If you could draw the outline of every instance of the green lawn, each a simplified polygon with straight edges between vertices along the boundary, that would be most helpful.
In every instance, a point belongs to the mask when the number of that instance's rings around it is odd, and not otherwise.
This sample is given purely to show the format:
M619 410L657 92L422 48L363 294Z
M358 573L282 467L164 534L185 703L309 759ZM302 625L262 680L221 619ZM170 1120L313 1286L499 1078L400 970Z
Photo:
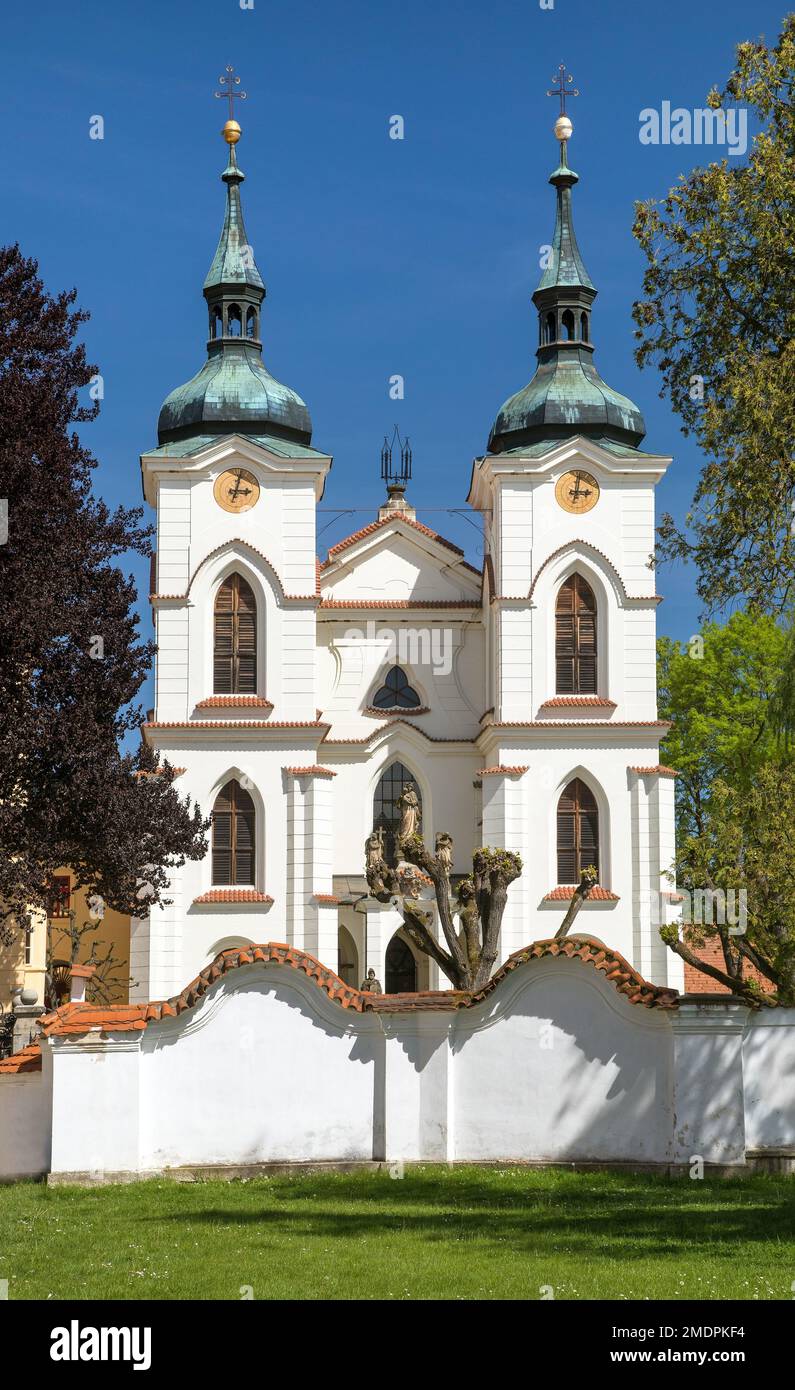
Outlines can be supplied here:
M791 1299L795 1268L795 1179L765 1177L695 1180L514 1168L427 1168L409 1169L401 1181L377 1172L188 1183L163 1180L101 1188L47 1188L39 1183L0 1187L0 1279L9 1278L9 1298L239 1299L250 1285L255 1299L539 1298L541 1286L553 1286L556 1299Z

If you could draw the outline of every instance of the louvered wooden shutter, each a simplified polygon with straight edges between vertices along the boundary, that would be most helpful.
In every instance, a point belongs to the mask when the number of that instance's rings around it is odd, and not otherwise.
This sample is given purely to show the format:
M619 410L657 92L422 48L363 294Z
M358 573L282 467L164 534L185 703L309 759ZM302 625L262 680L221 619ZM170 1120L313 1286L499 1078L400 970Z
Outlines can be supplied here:
M233 574L219 588L215 606L214 665L214 692L218 694L256 694L256 602L250 586L237 574Z
M556 605L556 694L596 694L597 689L596 601L592 589L578 573L569 577L560 588Z
M570 694L575 693L576 642L575 637L575 593L574 582L575 576L571 576L561 587L558 596L556 608L556 693L561 694Z
M237 665L235 693L256 694L256 604L252 590L247 583L238 576L237 605L237 649L236 653Z
M215 802L212 818L212 881L214 885L228 885L233 882L232 871L232 821L233 815L231 790L233 784L229 783L218 795Z
M234 575L223 583L218 592L215 605L214 660L214 692L218 694L229 694L233 692L234 650L234 616L235 596Z
M212 880L214 885L223 886L240 884L252 886L255 882L255 811L251 796L233 778L218 795L213 809L212 856Z
M234 825L234 859L235 883L253 885L255 880L255 839L254 808L250 796L238 787L238 802Z
M579 779L574 779L565 789L559 800L557 815L557 839L558 883L562 885L578 884L584 868L592 864L599 872L599 849L598 810L592 791Z
M563 885L577 883L576 826L576 803L572 793L572 784L563 791L558 804L557 817L557 842L558 884Z

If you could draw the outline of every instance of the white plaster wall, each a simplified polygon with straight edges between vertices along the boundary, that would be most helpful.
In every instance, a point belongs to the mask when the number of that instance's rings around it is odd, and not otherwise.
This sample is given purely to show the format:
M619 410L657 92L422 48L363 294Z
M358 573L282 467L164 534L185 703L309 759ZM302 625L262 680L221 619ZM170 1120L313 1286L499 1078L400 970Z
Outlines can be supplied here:
M186 1164L251 1163L284 1160L372 1159L373 1155L374 1081L380 1044L377 1019L348 1014L321 996L317 988L291 967L245 968L223 978L189 1015L147 1028L140 1057L142 1081L140 1149L142 1169Z
M3 1075L0 1079L0 1180L40 1176L49 1170L51 1147L52 1078L50 1071Z
M544 958L521 965L473 1010L360 1015L340 1008L300 972L282 965L244 967L226 973L193 1009L137 1033L56 1037L44 1045L42 1074L0 1077L0 1179L44 1172L102 1177L182 1167L286 1162L366 1160L621 1162L743 1164L747 1153L795 1149L795 1009L750 1016L747 1008L730 1003L686 1004L671 1012L633 1005L593 968L576 960ZM50 1075L52 1079L52 1139L50 1156Z
M665 1014L629 1004L594 970L583 963L546 958L518 970L479 1008L457 1014L452 1057L456 1159L621 1160L664 1162L669 1156L672 1113L672 1058L670 1024Z
M743 1042L746 1124L746 1142L750 1149L795 1147L795 1009L759 1010L750 1015Z

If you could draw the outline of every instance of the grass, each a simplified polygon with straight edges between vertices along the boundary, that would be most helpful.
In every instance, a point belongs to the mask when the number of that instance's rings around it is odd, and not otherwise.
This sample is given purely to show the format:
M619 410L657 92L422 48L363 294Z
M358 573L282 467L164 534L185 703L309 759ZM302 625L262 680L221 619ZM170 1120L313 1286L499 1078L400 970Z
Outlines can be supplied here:
M9 1299L239 1299L248 1285L255 1299L539 1299L542 1286L553 1286L555 1299L791 1299L795 1268L795 1179L760 1176L733 1180L652 1177L520 1168L427 1167L409 1169L401 1181L376 1172L188 1183L163 1180L101 1188L53 1188L31 1183L0 1187L0 1277L9 1279Z

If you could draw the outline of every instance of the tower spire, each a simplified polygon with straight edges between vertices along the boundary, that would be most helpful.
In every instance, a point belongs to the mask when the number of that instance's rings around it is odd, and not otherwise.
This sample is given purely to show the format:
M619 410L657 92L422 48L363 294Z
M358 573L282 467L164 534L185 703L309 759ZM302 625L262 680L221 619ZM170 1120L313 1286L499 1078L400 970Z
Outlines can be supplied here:
M224 220L214 256L202 288L209 314L208 361L192 380L170 394L161 410L158 428L160 443L212 434L235 433L282 438L308 445L311 439L311 421L306 405L297 393L275 379L262 362L261 311L266 292L245 228L240 190L245 177L237 162L236 147L243 132L234 115L234 101L245 100L247 93L236 90L241 81L230 64L219 80L222 90L216 91L215 98L228 100L230 114L220 133L228 147L228 162L220 177L227 188Z
M592 307L598 292L585 267L574 230L572 191L579 178L568 162L567 147L574 130L566 109L566 100L580 94L563 64L559 65L558 84L546 93L560 99L560 111L553 128L559 144L559 163L548 180L556 190L556 222L548 259L532 300L538 312L537 371L529 384L503 404L490 434L488 450L498 453L580 433L637 446L646 432L643 417L634 402L612 390L600 377L593 362Z

